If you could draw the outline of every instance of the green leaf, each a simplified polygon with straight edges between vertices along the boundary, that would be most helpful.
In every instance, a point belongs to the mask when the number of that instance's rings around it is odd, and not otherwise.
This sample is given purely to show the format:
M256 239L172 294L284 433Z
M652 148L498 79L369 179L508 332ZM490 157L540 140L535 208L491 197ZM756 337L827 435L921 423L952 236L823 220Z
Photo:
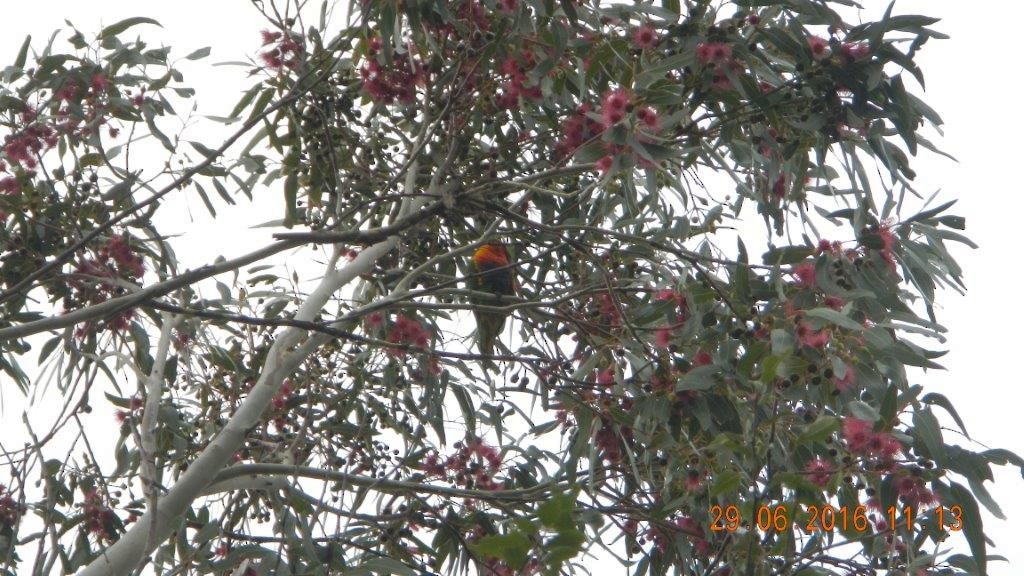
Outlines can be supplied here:
M218 179L214 178L212 182L215 188L218 193L227 204L231 205L235 205L235 201L231 197L227 190L222 183Z
M826 415L822 415L805 428L804 432L796 439L796 445L802 445L821 441L827 438L840 428L840 421L835 417Z
M740 473L733 469L726 469L716 475L709 489L709 494L712 499L722 494L730 494L735 492L739 489L742 479Z
M211 160L217 157L220 154L214 150L209 148L203 144L198 142L193 141L189 141L189 144L196 150L206 158Z
M880 416L877 410L869 404L859 400L854 400L847 403L847 408L851 415L859 419L873 423L879 420Z
M966 437L970 438L965 426L961 418L948 398L941 394L937 393L930 393L920 398L922 402L943 407L950 415L954 420Z
M23 69L26 63L31 40L31 35L27 35L18 53L13 66L18 69Z
M799 263L803 261L814 253L815 248L810 246L788 246L784 247L773 247L763 254L762 258L764 263L768 265L783 265Z
M196 60L204 58L210 55L211 51L211 47L205 47L194 51L185 57L188 60Z
M297 217L298 175L294 173L287 175L284 184L285 205L286 211L284 226L290 229L296 223Z
M676 391L697 390L706 390L714 386L716 382L713 376L721 371L720 367L713 365L707 365L692 369L679 381L675 387Z
M491 557L505 560L514 570L521 570L526 564L531 547L528 537L523 532L516 530L503 535L492 535L483 537L477 543L469 545L475 552L485 557Z
M986 508L990 512L997 518L1003 520L1007 520L1001 509L984 486L984 483L973 478L968 478L968 482L971 490L976 497Z
M201 199L209 212L210 212L211 216L216 216L216 211L206 191L199 182L195 182L195 186L199 194Z
M963 514L963 531L979 569L979 574L986 574L986 545L981 516L976 501L969 491L961 485L951 481L950 487L954 502L961 506Z
M822 319L841 327L857 331L863 330L864 326L847 316L831 308L822 307L805 311L806 316Z
M55 350L57 346L63 340L63 336L57 335L47 340L42 347L39 354L39 358L37 362L41 363Z
M566 494L556 494L538 507L538 517L542 524L547 528L561 531L575 529L575 523L572 516L574 510L575 498Z
M175 152L175 148L168 137L163 132L159 130L155 123L154 113L148 106L144 106L143 111L146 122L151 134L158 139L163 146L170 152Z
M97 37L102 40L119 34L134 26L142 24L150 24L162 27L159 22L151 18L143 17L132 17L118 22L103 29Z
M944 444L938 420L930 410L927 408L915 411L912 418L913 426L912 435L921 441L928 453L928 456L941 466L944 464L945 458Z

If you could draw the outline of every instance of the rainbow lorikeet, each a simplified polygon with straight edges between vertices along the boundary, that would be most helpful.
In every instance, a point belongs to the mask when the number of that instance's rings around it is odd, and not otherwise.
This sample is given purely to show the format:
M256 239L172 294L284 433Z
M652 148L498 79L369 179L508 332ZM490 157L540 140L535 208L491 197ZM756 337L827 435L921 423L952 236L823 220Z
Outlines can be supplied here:
M506 247L502 243L492 242L482 246L475 251L472 258L473 265L476 273L473 287L475 291L491 293L497 296L505 296L514 295L516 291L515 280ZM477 326L477 338L480 354L493 355L496 341L504 326L508 313L474 310ZM496 298L476 298L473 302L480 305L497 306L504 304Z

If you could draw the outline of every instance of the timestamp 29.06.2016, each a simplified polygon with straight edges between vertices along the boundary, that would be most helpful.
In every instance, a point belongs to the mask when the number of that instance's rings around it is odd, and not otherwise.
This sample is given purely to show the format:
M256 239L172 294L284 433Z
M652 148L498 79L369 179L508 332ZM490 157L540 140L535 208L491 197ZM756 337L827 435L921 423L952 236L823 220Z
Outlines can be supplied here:
M860 505L852 507L825 505L807 505L805 514L801 514L799 519L791 518L789 508L783 505L760 505L749 523L762 532L773 530L777 532L789 531L794 525L806 532L822 531L869 532L872 526L867 506ZM713 532L733 532L749 522L743 516L737 505L717 505L710 506L711 528ZM903 528L913 531L917 520L915 508L908 506L903 507L889 506L883 517L885 521L883 527ZM942 530L959 531L963 529L963 510L958 504L947 507L938 506L934 511L935 522Z

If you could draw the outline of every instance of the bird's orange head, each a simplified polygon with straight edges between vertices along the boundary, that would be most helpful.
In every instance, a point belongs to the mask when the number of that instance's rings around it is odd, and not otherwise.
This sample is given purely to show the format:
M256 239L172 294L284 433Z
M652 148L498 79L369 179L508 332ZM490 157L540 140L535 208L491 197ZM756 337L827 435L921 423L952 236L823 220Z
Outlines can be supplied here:
M475 251L472 258L474 263L478 269L484 269L508 266L510 264L507 250L503 244L494 242L483 245Z

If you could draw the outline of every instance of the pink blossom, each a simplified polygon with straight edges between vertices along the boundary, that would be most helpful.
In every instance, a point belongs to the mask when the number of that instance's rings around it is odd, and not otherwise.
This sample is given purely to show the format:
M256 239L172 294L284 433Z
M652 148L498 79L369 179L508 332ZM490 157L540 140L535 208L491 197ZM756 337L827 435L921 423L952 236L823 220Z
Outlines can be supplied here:
M110 81L103 73L97 73L92 76L90 83L90 87L93 92L98 94L106 91L110 86Z
M804 262L794 267L790 274L796 277L798 285L805 288L811 288L816 287L817 283L816 281L815 264L812 260L808 262Z
M730 45L720 42L702 42L697 45L696 53L698 61L703 64L712 64L710 63L721 64L727 62L732 56L732 49Z
M693 360L693 366L697 367L709 365L713 363L713 358L711 354L702 350L698 351Z
M519 102L519 90L510 84L506 84L502 87L502 91L495 99L495 103L499 108L509 110L517 107Z
M904 504L914 507L931 504L935 502L936 498L933 492L926 487L923 478L908 475L904 475L897 479L894 485L899 498Z
M637 27L632 36L632 43L635 48L642 50L650 49L657 45L659 39L653 27L647 25Z
M862 59L870 54L870 49L867 44L859 42L852 43L844 42L841 46L840 51L844 60L848 63Z
M684 294L676 290L667 288L659 291L655 297L656 301L670 301L675 303L676 307L676 320L680 322L685 322L689 316L688 304Z
M871 432L871 424L867 421L852 417L848 417L844 419L842 427L842 436L848 447L852 452L859 453L866 453L873 435Z
M817 249L818 254L829 253L839 254L842 250L842 244L838 241L830 241L826 239L823 239L819 241Z
M701 473L692 469L688 471L684 484L687 491L694 492L700 490L703 484L703 479Z
M673 333L671 327L659 327L655 334L655 346L660 349L667 349L671 344L673 337Z
M410 345L421 348L427 347L429 340L429 333L421 323L407 316L399 314L387 335L387 341L394 344L405 345ZM405 355L405 350L396 348L388 351L393 355L400 357Z
M512 13L517 9L518 5L518 0L498 0L497 5L498 10L503 13L508 14Z
M638 524L637 520L630 518L623 523L622 530L625 534L631 535L635 537L638 532Z
M605 156L596 161L596 166L601 174L605 175L611 170L614 160L612 156Z
M894 233L892 229L892 221L886 220L879 226L878 233L883 245L879 252L891 271L896 272L896 263L893 251L897 241Z
M610 366L604 370L598 372L597 377L597 384L603 387L608 388L612 387L615 382L615 370L614 366Z
M273 32L269 30L261 30L262 45L265 46L275 42L281 38L282 34L281 32Z
M787 182L785 174L780 174L774 181L772 187L772 193L773 197L781 200L785 197L786 189Z
M661 129L660 120L656 111L650 107L646 106L638 109L636 115L643 125L651 132L657 132Z
M607 92L604 96L602 104L601 113L602 118L606 126L610 126L616 124L624 118L631 101L630 93L624 89L618 89Z
M846 370L844 375L842 378L836 377L833 378L833 383L838 390L842 391L846 391L852 388L856 381L856 373L852 366L846 365Z
M409 103L415 99L416 87L424 84L426 79L425 68L421 62L413 61L405 54L395 55L394 61L384 68L374 59L370 59L360 70L360 75L363 81L363 88L374 101L389 104L396 102Z
M382 325L383 327L384 319L383 314L379 312L373 312L367 316L365 321L367 329L374 331L378 330Z
M821 457L817 457L809 461L804 470L808 476L808 480L812 483L820 487L826 487L830 481L834 471L832 465Z
M814 330L810 325L802 321L798 323L796 330L797 341L802 346L814 348L824 348L829 342L831 337L831 333L828 329Z
M825 58L829 55L829 51L828 42L823 38L816 36L808 36L807 40L812 56L815 60L821 60Z
M824 300L825 306L833 309L838 311L842 309L845 305L845 301L841 297L835 296L827 296Z
M0 193L7 195L13 195L21 193L21 186L15 178L11 176L0 178Z
M68 81L56 91L55 96L59 101L69 101L75 99L79 93L79 87L74 81Z
M881 432L872 435L869 439L866 449L868 453L886 459L890 459L897 455L902 449L902 445L890 434Z

